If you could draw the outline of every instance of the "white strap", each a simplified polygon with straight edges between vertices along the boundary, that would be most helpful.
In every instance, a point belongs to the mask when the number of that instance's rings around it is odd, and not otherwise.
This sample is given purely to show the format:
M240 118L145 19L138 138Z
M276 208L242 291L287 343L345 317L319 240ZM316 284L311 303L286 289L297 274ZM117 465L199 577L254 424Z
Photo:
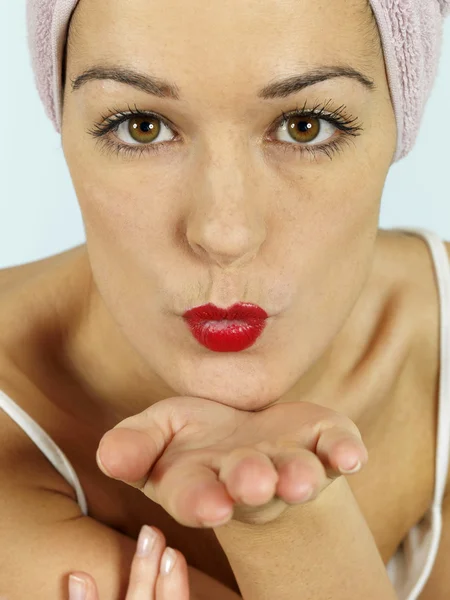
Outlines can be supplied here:
M78 478L70 462L62 451L42 428L21 408L8 396L4 392L0 390L0 406L25 432L39 448L57 470L70 484L74 489L76 493L78 503L84 515L88 516L87 502L82 488Z

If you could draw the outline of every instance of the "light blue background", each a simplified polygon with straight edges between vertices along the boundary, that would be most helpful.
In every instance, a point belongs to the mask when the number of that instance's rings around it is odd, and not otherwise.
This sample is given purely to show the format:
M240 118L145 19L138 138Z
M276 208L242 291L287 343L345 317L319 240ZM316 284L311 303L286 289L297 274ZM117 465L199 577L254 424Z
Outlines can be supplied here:
M81 214L60 144L60 138L47 118L34 85L26 39L25 2L18 0L4 0L0 6L0 62L3 78L0 89L0 112L3 122L0 131L0 268L37 260L63 251L83 243L85 238ZM436 231L443 239L450 240L450 19L446 19L443 51L437 81L428 104L417 143L410 155L392 167L388 175L382 202L380 227L422 227Z

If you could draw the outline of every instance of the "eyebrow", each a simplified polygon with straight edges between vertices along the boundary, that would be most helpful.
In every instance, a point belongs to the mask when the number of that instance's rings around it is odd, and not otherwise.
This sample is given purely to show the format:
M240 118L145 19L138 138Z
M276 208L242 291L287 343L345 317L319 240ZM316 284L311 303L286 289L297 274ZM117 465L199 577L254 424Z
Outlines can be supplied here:
M72 80L72 91L76 91L89 81L96 80L111 80L126 84L144 92L159 97L180 100L181 96L177 85L166 80L130 69L118 66L106 66L98 65L87 70ZM356 80L367 89L373 91L376 87L374 81L356 69L347 66L323 66L304 73L273 81L258 91L257 97L264 99L284 98L320 82L335 78L344 77Z

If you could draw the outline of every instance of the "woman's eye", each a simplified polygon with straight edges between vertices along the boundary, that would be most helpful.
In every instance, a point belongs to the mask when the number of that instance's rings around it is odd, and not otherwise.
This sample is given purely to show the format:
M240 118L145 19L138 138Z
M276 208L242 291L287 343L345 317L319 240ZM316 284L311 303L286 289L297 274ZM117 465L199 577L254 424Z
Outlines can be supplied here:
M337 128L328 121L315 116L296 115L285 118L279 127L282 137L277 140L287 142L294 140L300 144L310 144L313 142L319 144L328 138ZM170 141L171 137L166 133L171 130L160 118L149 116L136 116L123 121L116 129L116 135L123 141L130 144L147 144L165 141ZM158 137L162 130L162 137Z
M354 122L358 120L346 115L344 106L330 113L325 113L322 117L322 112L328 106L328 102L324 107L316 106L312 110L298 109L282 114L270 128L269 137L264 138L276 144L283 150L307 153L314 157L319 154L325 154L331 159L334 153L341 150L341 146L353 137L359 136L363 128ZM130 113L125 113L119 110L111 111L114 117L103 117L107 124L100 123L87 133L98 139L103 139L106 148L120 154L142 156L144 152L155 152L170 148L165 142L180 140L178 134L172 127L170 121L156 114L140 111L136 105L134 111L129 107ZM333 136L339 129L340 135ZM123 142L121 145L114 138ZM320 107L320 113L316 112Z
M119 124L115 131L117 137L121 140L132 145L148 144L157 142L168 141L172 139L164 130L171 131L169 127L159 118L150 116L135 116L127 119ZM160 136L162 130L162 136Z
M282 137L277 139L283 142L292 142L292 140L302 145L314 145L319 144L327 140L337 129L331 122L313 115L295 115L290 117L285 117L281 124L277 129L281 131Z

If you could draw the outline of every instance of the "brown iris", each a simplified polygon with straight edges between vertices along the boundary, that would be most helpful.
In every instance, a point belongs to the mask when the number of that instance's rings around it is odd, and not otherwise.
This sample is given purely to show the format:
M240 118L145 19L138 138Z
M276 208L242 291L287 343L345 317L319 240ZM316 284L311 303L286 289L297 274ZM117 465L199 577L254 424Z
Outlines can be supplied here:
M296 116L287 118L286 125L287 130L295 141L304 142L310 142L315 139L320 131L320 125L319 123L320 119L312 116Z
M136 141L145 144L153 141L159 136L160 128L159 119L146 116L147 117L134 117L128 120L128 128L130 136Z
M286 125L288 131L295 141L303 142L311 142L316 138L320 131L319 119L313 117L296 116L287 118ZM153 141L158 137L160 130L159 119L150 117L134 117L128 120L128 129L131 137L136 141L142 143L149 143Z

